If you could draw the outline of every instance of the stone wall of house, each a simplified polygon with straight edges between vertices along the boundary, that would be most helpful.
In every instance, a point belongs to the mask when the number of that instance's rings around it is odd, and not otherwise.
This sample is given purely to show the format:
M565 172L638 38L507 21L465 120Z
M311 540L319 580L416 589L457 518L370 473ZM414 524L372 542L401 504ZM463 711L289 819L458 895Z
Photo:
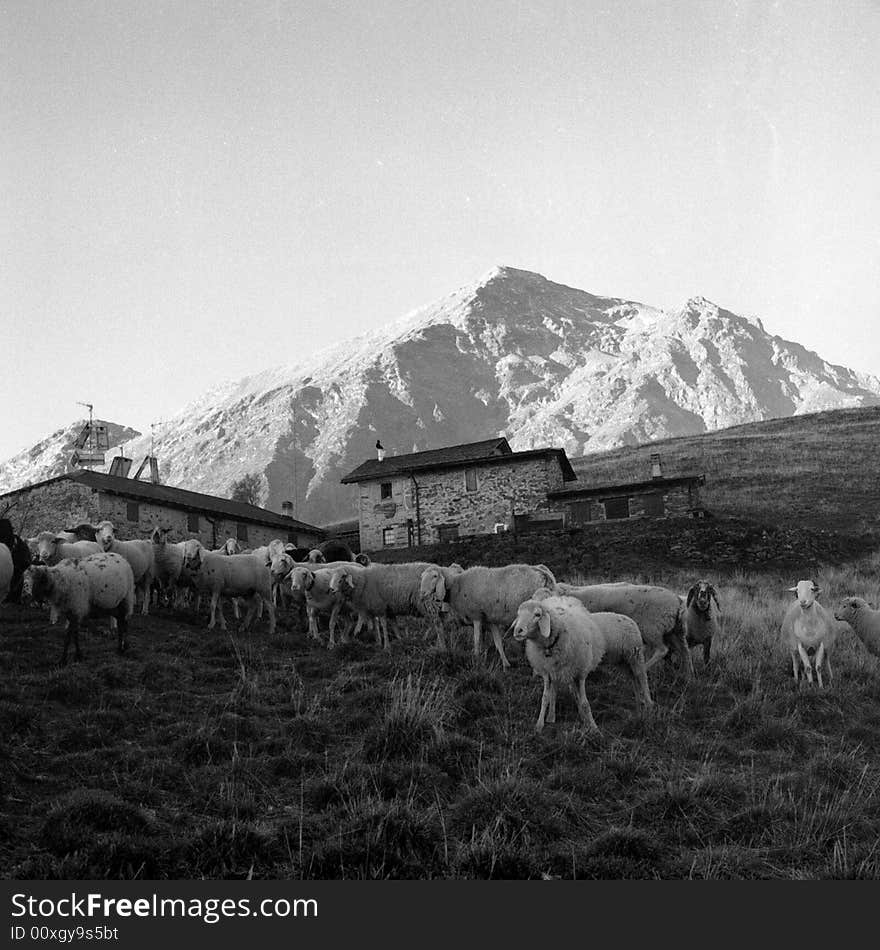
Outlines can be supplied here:
M655 490L627 493L622 491L603 497L593 497L581 500L568 499L557 504L565 509L567 525L575 526L592 522L608 520L616 515L615 511L606 509L606 500L613 505L615 499L628 499L629 518L686 516L695 508L700 507L700 490L698 484L667 487L661 491ZM662 497L662 509L656 500L657 496Z
M77 482L62 480L46 485L24 490L0 500L0 511L9 502L16 502L8 515L16 532L30 537L43 530L61 530L85 522L95 524L104 520L112 521L119 539L149 538L156 526L170 529L169 541L197 538L208 548L219 547L229 538L240 538L239 524L245 529L246 537L239 540L243 547L257 547L279 537L304 547L313 547L320 538L295 530L285 532L280 528L219 518L210 519L205 513L198 513L198 530L189 530L189 518L197 513L142 500L130 499L113 494L94 490Z
M437 543L443 529L450 533L456 529L460 536L492 533L497 523L512 525L514 516L548 509L547 492L563 488L563 476L558 460L550 457L505 464L475 466L476 489L467 491L466 470L461 468L417 474L418 491L409 476L390 478L391 497L381 498L381 481L366 482L359 485L360 545L362 551L378 550L384 547Z

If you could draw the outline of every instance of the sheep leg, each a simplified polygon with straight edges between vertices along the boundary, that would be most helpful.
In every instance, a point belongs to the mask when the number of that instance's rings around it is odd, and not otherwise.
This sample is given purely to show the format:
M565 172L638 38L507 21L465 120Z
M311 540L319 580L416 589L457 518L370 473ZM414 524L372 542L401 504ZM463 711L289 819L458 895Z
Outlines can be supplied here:
M812 685L813 683L813 671L809 656L801 643L798 643L797 649L805 671L808 682Z
M118 631L118 651L120 654L126 652L128 648L127 637L127 619L125 606L121 605L118 609L116 615Z
M66 627L66 636L61 661L61 665L66 665L68 658L69 645L72 643L74 647L74 656L77 661L82 660L82 655L79 640L79 622L76 618L72 617L68 620Z
M473 621L473 652L475 658L479 658L481 654L482 626L482 622L480 618Z
M266 602L266 608L269 618L268 634L271 636L275 633L277 619L275 606L270 602ZM262 604L262 597L261 602Z
M824 665L827 672L827 677L830 685L833 679L833 673L830 660L830 652L826 651L824 657Z
M227 627L223 610L223 606L221 601L219 588L212 593L210 608L210 619L208 629L212 629L215 626L218 613L221 630L226 631Z
M645 664L646 671L648 670L667 655L669 651L669 646L663 643L656 646L654 652Z
M600 732L594 719L589 702L586 695L585 688L585 676L580 676L577 680L577 698L579 713L582 720L586 725L588 730L594 732ZM571 690L574 692L574 683Z
M671 639L674 651L679 657L682 671L686 680L690 680L693 676L693 664L690 652L682 636L674 633Z
M502 662L502 668L506 669L510 667L510 664L505 654L502 641L502 634L501 627L496 624L492 624L490 627L494 643Z
M381 627L383 638L382 647L386 650L390 648L389 630L388 629L387 618L383 616L376 617L376 623Z
M710 659L711 643L711 638L703 642L703 649L704 665L708 665Z
M318 628L316 610L312 607L307 605L306 609L308 622L308 633L309 637L316 640L320 640L320 637Z
M556 713L557 685L551 678L549 688L549 708L547 717L547 721L552 724L556 722Z
M242 628L244 632L249 631L257 612L259 600L259 594L255 591L249 599L248 609L245 615L244 622Z
M144 616L148 615L149 611L149 606L151 595L151 589L152 585L150 576L146 576L141 583L142 605L141 614Z
M798 654L796 650L792 650L791 654L793 673L793 679L797 685L799 678L799 669Z
M539 716L536 725L536 731L539 732L543 730L550 699L550 682L549 678L546 674L542 676L543 684L543 688L541 700Z
M241 614L239 598L233 596L232 601L234 618L237 622L241 620Z
M822 667L826 652L824 643L820 643L815 655L815 667L818 684L820 688L824 687L822 671Z
M639 652L632 657L629 662L629 667L633 682L636 706L646 711L650 709L653 705L646 673L643 655Z
M329 622L329 633L328 648L334 648L336 644L335 635L336 625L340 607L341 606L337 603L332 606Z

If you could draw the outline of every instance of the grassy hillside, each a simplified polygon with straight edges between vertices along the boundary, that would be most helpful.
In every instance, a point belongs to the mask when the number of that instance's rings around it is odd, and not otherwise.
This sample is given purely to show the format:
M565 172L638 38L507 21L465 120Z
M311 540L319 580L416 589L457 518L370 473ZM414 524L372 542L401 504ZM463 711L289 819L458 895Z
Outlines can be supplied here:
M717 513L775 523L797 519L808 525L848 532L880 532L880 406L837 410L743 425L695 436L664 440L638 447L627 447L571 460L579 479L585 485L615 484L626 480L642 480L650 476L650 454L660 452L665 476L705 472L707 480L702 493L705 505Z
M502 674L494 657L475 664L463 630L451 651L436 647L433 632L420 622L404 622L389 652L363 641L327 651L285 615L271 639L263 622L252 635L204 630L205 618L168 610L132 620L131 651L121 659L97 625L83 637L84 661L57 669L61 633L40 610L4 606L0 621L0 875L17 878L597 878L880 877L880 677L877 663L844 627L833 655L835 683L827 689L796 688L777 634L791 578L771 571L748 573L732 565L707 571L720 588L726 630L707 669L696 656L697 677L686 687L668 663L648 674L657 710L648 719L636 716L630 684L616 669L599 669L586 686L601 737L584 734L569 696L561 692L557 724L535 735L541 683L531 675L519 645L505 641L512 669ZM845 593L879 597L877 557L817 574L829 604ZM681 589L691 576L671 568L645 577Z

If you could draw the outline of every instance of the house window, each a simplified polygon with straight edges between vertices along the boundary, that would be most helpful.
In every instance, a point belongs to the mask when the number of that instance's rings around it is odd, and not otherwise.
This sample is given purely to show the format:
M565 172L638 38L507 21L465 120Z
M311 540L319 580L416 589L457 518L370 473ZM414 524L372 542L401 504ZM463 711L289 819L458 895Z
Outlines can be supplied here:
M458 524L451 524L449 525L443 525L438 527L439 543L449 542L459 539L459 528Z
M128 502L126 506L126 517L129 522L139 522L139 504L135 502Z
M237 523L236 526L236 537L238 541L248 542L248 530L246 524Z
M645 514L651 517L663 517L665 513L664 502L664 496L660 493L654 493L646 496L644 508Z
M477 491L477 473L476 469L465 469L465 486L467 492L473 492Z
M605 513L608 520L630 518L629 497L618 497L604 500Z
M382 535L383 546L393 546L395 543L395 528L391 527L387 528L383 528Z
M197 533L200 531L200 518L198 513L190 512L187 516L187 531Z
M591 502L587 501L580 501L571 503L570 508L570 519L573 524L585 524L590 522L592 509Z
M392 497L392 482L384 482L380 484L380 500L388 499Z

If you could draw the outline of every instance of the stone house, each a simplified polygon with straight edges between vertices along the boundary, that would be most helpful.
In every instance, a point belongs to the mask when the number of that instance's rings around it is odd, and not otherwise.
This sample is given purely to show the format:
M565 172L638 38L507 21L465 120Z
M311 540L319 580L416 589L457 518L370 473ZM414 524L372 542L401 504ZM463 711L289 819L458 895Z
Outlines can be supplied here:
M236 538L244 548L262 546L277 537L303 547L313 547L325 538L323 529L253 505L164 485L80 469L0 495L0 512L6 511L17 533L32 536L42 530L60 530L85 522L95 524L104 520L112 521L121 539L147 538L156 526L171 529L170 541L197 538L208 548L217 548L229 538Z
M705 476L701 474L672 477L656 476L646 481L592 487L555 490L549 493L549 500L554 507L562 511L565 526L576 527L592 522L645 517L698 516L703 512L700 495L700 486L704 484Z
M479 442L367 461L341 479L342 484L357 484L359 491L358 507L361 550L368 551L384 548L435 543L512 528L517 517L551 512L550 494L577 478L563 449L549 448L514 452L504 437Z

